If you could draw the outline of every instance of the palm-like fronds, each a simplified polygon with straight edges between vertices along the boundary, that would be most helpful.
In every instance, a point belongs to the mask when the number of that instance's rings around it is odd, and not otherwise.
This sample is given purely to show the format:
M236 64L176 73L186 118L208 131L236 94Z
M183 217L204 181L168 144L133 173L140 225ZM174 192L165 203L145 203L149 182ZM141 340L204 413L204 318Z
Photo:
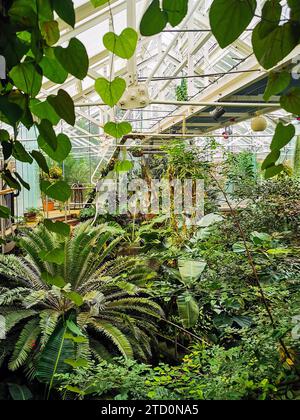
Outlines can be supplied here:
M154 276L142 262L135 258L117 257L115 253L117 246L122 238L119 228L103 225L92 228L89 223L83 223L74 230L73 235L62 242L60 237L49 232L42 226L31 232L20 242L26 253L24 257L0 256L0 293L0 314L7 315L7 332L17 333L18 338L9 365L11 369L17 369L27 361L32 349L32 343L36 342L43 361L47 361L45 354L51 348L53 352L58 327L70 314L88 340L76 344L76 353L89 359L91 354L105 354L105 347L109 350L113 347L126 357L146 357L151 351L150 343L154 337L157 319L163 315L160 307L147 296L147 281ZM41 251L50 252L59 246L64 250L64 263L59 265L41 260ZM45 272L51 277L58 276L64 278L65 286L60 288L43 281ZM69 292L80 294L83 304L78 305ZM31 360L31 366L37 364Z

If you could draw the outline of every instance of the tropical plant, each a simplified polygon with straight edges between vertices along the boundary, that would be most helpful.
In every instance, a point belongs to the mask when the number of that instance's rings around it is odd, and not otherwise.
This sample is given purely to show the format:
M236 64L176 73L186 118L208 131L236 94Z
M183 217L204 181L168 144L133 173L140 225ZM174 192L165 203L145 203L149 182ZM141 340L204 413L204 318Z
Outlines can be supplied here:
M99 358L104 357L114 348L126 358L135 357L145 359L151 354L151 341L155 336L156 328L154 322L163 315L159 306L147 297L147 281L153 277L153 273L138 259L119 257L115 257L115 250L122 238L122 230L114 226L102 225L94 228L88 223L83 223L76 228L71 236L63 237L59 234L51 233L43 226L34 231L29 231L20 244L27 255L19 257L12 256L1 256L0 261L0 314L5 316L8 340L0 346L5 350L5 354L10 353L8 367L14 371L25 365L31 374L48 383L52 381L55 373L65 371L68 364L72 366L83 363L93 355ZM55 230L54 223L50 229Z

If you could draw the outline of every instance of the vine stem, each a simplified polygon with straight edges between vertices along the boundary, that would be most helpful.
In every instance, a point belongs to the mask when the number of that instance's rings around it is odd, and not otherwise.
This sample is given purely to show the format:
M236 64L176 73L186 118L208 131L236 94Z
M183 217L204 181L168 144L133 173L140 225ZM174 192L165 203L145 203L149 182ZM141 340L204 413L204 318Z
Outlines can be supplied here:
M267 312L271 324L274 331L276 331L276 323L262 286L259 277L253 256L248 245L246 236L244 231L242 227L238 216L236 211L231 204L227 194L214 174L211 173L211 175L222 194L223 195L228 206L233 219L240 234L246 251L248 261L251 268L258 288L262 299L263 304ZM285 343L282 338L279 338L279 342L284 352L287 359L293 360L293 359ZM295 365L293 365L295 371L298 376L300 376L300 373Z

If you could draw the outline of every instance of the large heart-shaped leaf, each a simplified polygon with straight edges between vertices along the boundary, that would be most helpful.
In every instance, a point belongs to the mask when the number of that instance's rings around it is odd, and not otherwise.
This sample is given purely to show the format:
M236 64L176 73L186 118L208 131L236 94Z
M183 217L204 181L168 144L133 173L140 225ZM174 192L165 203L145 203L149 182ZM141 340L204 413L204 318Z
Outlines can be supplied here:
M61 119L47 100L43 102L37 99L32 99L31 98L29 108L30 106L30 111L41 120L45 119L49 120L52 125L57 125Z
M14 158L22 162L31 164L33 161L32 157L29 154L25 149L23 145L19 141L15 141L13 144L13 150L12 155L13 153Z
M100 78L96 80L95 85L95 89L102 99L104 103L112 107L116 105L123 95L126 89L126 83L124 79L118 77L111 82L104 78Z
M103 39L103 43L106 48L113 53L120 57L124 59L130 59L134 54L136 49L138 38L138 34L134 29L130 28L126 28L120 35L110 32L104 35Z
M174 27L178 25L184 18L187 14L188 10L188 0L163 0L163 9L167 14L169 23Z
M149 7L144 14L140 24L140 31L143 36L152 36L159 33L163 31L167 24L168 20L168 14L160 8L160 0L153 0Z
M225 48L234 42L245 30L251 22L255 14L257 4L256 0L214 0L210 9L209 15L211 28L214 36L215 36L221 48Z
M56 12L60 18L74 28L76 19L75 14L74 5L72 0L53 0L53 7Z
M298 116L300 115L300 89L299 87L295 87L290 90L290 91L283 95L281 97L280 103L283 109L284 109L288 112L295 114Z
M290 124L286 126L284 124L280 123L279 123L276 128L274 136L271 145L271 151L278 150L282 149L284 147L292 140L295 135L295 127L291 124Z
M64 133L60 133L57 137L57 148L54 150L52 149L42 136L38 136L38 144L41 149L52 159L60 163L64 161L68 156L72 149L72 147L71 143L69 139Z
M109 134L109 135L118 139L123 137L123 136L128 134L132 132L132 125L127 122L117 123L111 122L109 122L105 124L104 129L105 133Z
M300 38L300 24L299 28L290 22L288 22L283 25L278 26L262 39L260 33L262 23L259 23L254 30L252 36L252 40L253 50L259 63L266 69L269 69L273 67L285 58L298 45Z
M53 151L55 151L57 147L57 138L55 132L51 123L47 119L43 119L39 125L38 124L38 128L40 135L43 139Z
M47 22L43 22L41 25L41 33L47 44L47 45L51 46L57 43L60 37L60 33L58 23L57 21L51 21Z
M54 222L49 219L45 219L44 222L45 227L51 232L67 237L70 235L71 228L70 227L70 226L63 222L57 221L58 222Z
M11 102L9 96L7 95L2 95L4 96L0 96L0 117L2 121L6 122L10 125L13 126L22 118L23 112L21 108L17 105Z
M83 44L76 38L72 38L67 48L59 47L55 47L55 55L57 59L66 71L82 81L87 75L88 70L89 66L89 59L85 48Z
M66 202L71 196L72 191L71 190L70 186L64 181L58 181L53 184L52 184L44 191L46 195L55 200L62 202Z
M31 153L32 156L35 160L42 171L48 174L49 174L49 168L46 160L42 153L38 151L34 150Z
M73 126L75 125L76 118L75 113L75 109L73 100L67 92L61 89L58 92L57 96L52 95L47 98L47 99L50 104L54 109L57 114L69 124Z
M39 62L39 66L42 68L44 76L53 82L59 84L61 84L65 82L68 76L68 73L63 67L58 60L55 55L54 49L52 48L46 48L45 50L45 54L41 61Z
M276 163L280 157L280 150L273 150L266 158L263 163L261 168L262 170L266 170L268 168L272 166L275 166Z
M264 99L265 101L269 101L271 97L271 96L276 95L280 93L286 89L289 85L291 81L291 76L289 72L285 71L281 72L270 72L268 79L268 84L264 94Z
M265 179L269 179L274 177L274 176L278 175L284 170L284 166L281 164L276 166L271 166L266 169L265 174Z
M26 62L19 64L12 69L9 74L15 86L25 93L33 97L37 96L40 91L42 84L42 74L41 69L32 63Z

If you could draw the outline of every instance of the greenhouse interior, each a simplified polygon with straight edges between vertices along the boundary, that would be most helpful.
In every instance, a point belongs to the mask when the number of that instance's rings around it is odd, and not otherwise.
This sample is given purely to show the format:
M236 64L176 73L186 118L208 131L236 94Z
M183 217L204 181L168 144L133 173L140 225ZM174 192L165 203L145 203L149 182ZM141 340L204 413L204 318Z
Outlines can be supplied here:
M102 415L199 415L201 400L300 400L300 2L294 0L4 0L0 1L0 105L1 181L0 196L1 249L0 258L0 400L98 400Z

